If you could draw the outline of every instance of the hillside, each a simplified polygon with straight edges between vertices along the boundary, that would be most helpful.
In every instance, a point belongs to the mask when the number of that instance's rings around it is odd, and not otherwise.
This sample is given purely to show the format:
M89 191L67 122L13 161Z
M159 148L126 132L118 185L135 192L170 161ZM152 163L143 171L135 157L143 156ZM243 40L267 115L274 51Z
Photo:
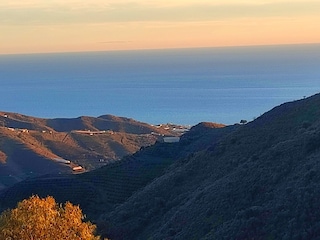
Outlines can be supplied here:
M90 172L78 175L49 175L38 178L31 178L15 185L0 194L0 208L11 207L18 201L35 193L45 196L52 195L60 202L67 200L80 205L89 218L98 225L99 234L114 239L263 239L316 239L320 234L318 205L320 197L320 94L302 100L286 103L276 107L248 124L223 127L209 123L200 123L183 136L179 143L159 143L143 148L138 152L119 161Z
M108 211L112 209L116 206L123 203L133 194L144 187L155 179L163 175L175 161L189 154L190 150L209 144L208 141L200 137L197 129L203 129L204 122L190 129L190 132L186 133L179 143L164 143L158 142L154 145L142 148L134 154L123 157L122 159L95 170L78 175L69 175L63 174L57 175L51 174L29 179L17 184L3 192L0 197L0 207L13 207L16 202L28 197L35 193L43 196L52 195L60 202L70 201L81 206L85 213L93 219L97 219L102 211ZM215 140L216 141L224 135L234 131L235 126L225 127L221 125L215 127L211 126L206 128L206 135L211 137L210 143ZM189 141L191 137L194 141Z
M156 127L131 119L109 115L101 116L97 118L91 117L82 117L71 119L44 119L27 116L15 113L10 113L0 112L0 172L2 173L0 179L0 190L26 178L55 173L71 173L73 167L82 166L86 171L95 169L138 151L142 147L148 146L153 144L163 135L170 135L179 134L169 129L165 129L162 127ZM72 164L61 164L52 159L62 158L70 160Z
M204 151L198 152L176 162L167 173L130 198L123 204L112 211L101 215L100 220L100 226L103 232L113 239L181 239L316 239L320 234L319 222L320 216L318 209L320 194L319 162L320 156L320 95L316 95L307 99L284 104L273 109L249 124L240 127L217 143L212 142L211 146Z

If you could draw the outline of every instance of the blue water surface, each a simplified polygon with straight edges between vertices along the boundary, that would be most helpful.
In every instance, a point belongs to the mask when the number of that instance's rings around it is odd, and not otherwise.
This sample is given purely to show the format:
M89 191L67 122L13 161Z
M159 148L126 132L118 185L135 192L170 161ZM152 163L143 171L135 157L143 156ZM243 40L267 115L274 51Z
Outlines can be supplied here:
M172 123L193 125L203 121L219 122L229 124L237 123L242 119L251 120L279 104L312 95L320 91L320 44L298 45L186 49L99 52L9 55L0 55L0 111L7 111L45 118L89 116L97 116L108 114L128 117L153 124L173 122Z

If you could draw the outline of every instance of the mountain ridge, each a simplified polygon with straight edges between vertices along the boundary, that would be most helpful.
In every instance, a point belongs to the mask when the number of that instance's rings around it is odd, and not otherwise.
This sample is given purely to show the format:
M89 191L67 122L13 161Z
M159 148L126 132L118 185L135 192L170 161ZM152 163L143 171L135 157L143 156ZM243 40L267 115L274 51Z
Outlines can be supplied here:
M0 170L3 174L2 178L7 180L0 180L0 189L31 176L38 176L47 173L72 173L72 168L80 165L84 170L91 170L102 166L111 161L115 161L126 155L132 154L141 148L153 144L163 135L178 135L174 131L161 128L127 118L108 115L103 115L97 118L93 117L83 116L76 118L65 118L45 119L28 116L16 113L0 112ZM24 154L26 154L30 151L33 152L36 159L43 159L43 164L38 162L33 162L31 157L21 161ZM62 164L52 160L60 158L70 160L72 164ZM43 166L43 169L38 167L39 164Z
M318 94L307 99L286 103L274 108L257 119L245 125L240 126L217 142L212 142L208 147L174 163L170 172L160 177L145 188L132 196L123 204L112 211L100 215L100 228L104 230L105 235L115 239L147 239L152 236L152 239L313 239L320 234L320 229L316 221L320 218L316 205L320 197L316 189L320 189L319 168L320 146L319 142L320 122L320 95Z

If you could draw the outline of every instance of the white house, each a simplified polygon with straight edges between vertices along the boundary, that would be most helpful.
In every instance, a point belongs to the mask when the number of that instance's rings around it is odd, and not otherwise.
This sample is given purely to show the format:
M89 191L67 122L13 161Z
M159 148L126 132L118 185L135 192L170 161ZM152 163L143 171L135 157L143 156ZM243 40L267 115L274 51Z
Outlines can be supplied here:
M164 137L163 140L165 143L176 143L180 141L180 137Z

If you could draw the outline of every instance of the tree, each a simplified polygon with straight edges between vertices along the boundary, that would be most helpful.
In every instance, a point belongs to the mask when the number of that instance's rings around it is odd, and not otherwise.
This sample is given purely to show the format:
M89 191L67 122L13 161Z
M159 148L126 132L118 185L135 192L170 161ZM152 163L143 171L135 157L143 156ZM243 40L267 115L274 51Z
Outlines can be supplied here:
M41 239L54 240L58 239L71 240L79 239L80 240L96 240L100 239L99 237L94 235L96 226L89 222L83 222L84 216L80 208L68 202L63 205L56 203L54 198L50 196L44 198L40 198L37 196L33 196L19 203L15 209L4 211L0 216L0 239L7 239L13 240L17 239L32 240Z
M246 124L247 122L248 121L243 119L239 122L242 124Z

